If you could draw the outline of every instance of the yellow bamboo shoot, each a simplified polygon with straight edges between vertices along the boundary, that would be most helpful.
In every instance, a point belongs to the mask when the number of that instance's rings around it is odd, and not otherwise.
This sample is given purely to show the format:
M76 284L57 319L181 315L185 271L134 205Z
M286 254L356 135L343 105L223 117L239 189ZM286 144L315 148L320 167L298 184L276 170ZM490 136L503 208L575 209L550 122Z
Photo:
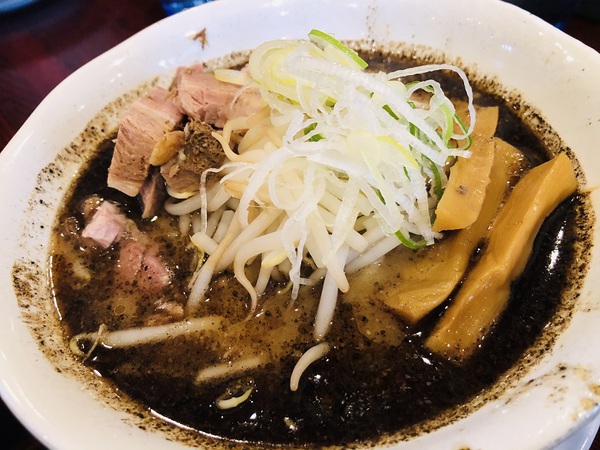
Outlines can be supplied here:
M576 190L577 182L571 163L566 155L561 154L553 159L530 170L516 185L493 225L485 253L467 277L452 303L426 342L427 348L456 362L460 362L470 356L504 310L510 296L510 285L522 272L530 255L534 240L545 218L564 200Z
M456 162L451 168L448 183L435 211L436 219L432 227L433 231L439 231L463 229L469 226L476 220L483 205L487 186L490 181L489 175L494 158L493 146L489 145L489 141L495 132L498 119L498 107L489 107L478 109L476 125L472 135L473 143L470 149L472 153L469 158L459 157Z
M485 107L475 105L476 117L476 121L473 133L473 140L479 139L476 137L478 136L485 139L494 136L497 128L499 113L499 108L495 106ZM468 104L465 102L456 102L456 112L465 124L469 124L468 111ZM462 131L457 127L454 132L461 133Z

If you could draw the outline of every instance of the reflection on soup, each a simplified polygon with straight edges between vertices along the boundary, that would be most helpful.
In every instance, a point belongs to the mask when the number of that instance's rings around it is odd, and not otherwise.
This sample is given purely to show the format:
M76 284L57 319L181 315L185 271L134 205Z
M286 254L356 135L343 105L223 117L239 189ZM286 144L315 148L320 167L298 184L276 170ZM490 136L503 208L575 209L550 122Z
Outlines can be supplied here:
M134 399L172 421L214 437L267 444L336 445L380 439L398 432L408 433L486 390L522 356L554 315L574 266L586 202L577 185L570 160L563 154L552 158L534 134L493 95L471 90L461 70L449 65L403 69L414 62L375 52L359 56L325 33L313 30L308 41L275 41L259 46L244 69L207 71L200 65L179 69L170 89L155 88L129 108L115 136L109 136L74 185L57 222L51 260L54 295L73 353Z

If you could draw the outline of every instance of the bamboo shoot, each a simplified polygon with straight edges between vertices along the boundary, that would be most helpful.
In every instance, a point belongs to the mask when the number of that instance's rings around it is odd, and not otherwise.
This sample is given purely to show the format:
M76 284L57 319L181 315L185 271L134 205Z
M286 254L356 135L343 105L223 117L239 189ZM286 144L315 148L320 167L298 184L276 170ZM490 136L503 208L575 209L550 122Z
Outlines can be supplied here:
M471 355L504 310L510 296L510 285L522 272L530 256L534 240L545 218L564 200L576 190L577 182L571 163L566 155L561 154L552 160L532 169L518 182L503 208L500 211L490 233L488 246L481 259L469 274L454 300L426 342L427 348L456 362L461 362Z
M490 181L489 175L494 158L493 146L489 145L490 138L494 135L498 119L498 107L493 107L478 109L476 125L472 135L473 143L470 149L472 153L469 158L458 158L455 164L451 167L448 183L435 211L436 219L432 227L433 231L439 231L463 229L475 222L483 204L487 186Z

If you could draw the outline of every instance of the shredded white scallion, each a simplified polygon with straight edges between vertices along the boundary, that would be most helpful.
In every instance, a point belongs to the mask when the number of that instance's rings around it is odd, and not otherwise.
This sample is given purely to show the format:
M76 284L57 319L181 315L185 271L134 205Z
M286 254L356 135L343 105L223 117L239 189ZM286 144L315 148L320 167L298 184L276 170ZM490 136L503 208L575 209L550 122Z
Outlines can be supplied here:
M253 312L271 276L285 274L291 283L291 298L295 300L302 285L311 285L321 278L325 280L315 325L315 339L325 338L335 307L338 291L345 292L349 287L346 274L372 262L401 244L414 248L432 244L440 235L432 231L433 212L447 182L447 164L457 157L470 157L468 148L475 121L472 90L465 74L460 68L448 64L430 65L387 73L367 72L361 58L338 41L322 32L313 29L308 40L277 40L264 43L255 49L250 58L247 72L239 75L229 70L217 72L223 79L245 80L243 90L256 85L266 106L252 116L232 119L226 123L222 132L214 134L224 148L226 160L221 168L209 169L221 179L208 189L205 184L207 172L203 175L200 194L177 203L171 199L166 210L175 214L188 214L192 205L199 208L202 225L193 242L211 255L200 269L191 290L187 311L192 311L203 299L213 275L232 266L236 277L249 293ZM421 79L423 74L440 70L454 72L463 82L470 116L468 126L463 124L438 81ZM258 278L253 280L246 273L246 266L257 258L261 261ZM306 261L310 261L314 274L303 275ZM420 75L420 81L408 82L405 77Z

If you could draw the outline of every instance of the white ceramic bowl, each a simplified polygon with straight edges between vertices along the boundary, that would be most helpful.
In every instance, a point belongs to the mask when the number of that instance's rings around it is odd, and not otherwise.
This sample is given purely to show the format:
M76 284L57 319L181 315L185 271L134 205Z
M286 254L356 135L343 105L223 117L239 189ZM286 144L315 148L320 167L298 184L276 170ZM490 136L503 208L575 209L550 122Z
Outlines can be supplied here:
M62 449L180 448L181 444L165 440L163 433L144 431L135 426L136 420L116 403L101 379L92 384L81 380L70 362L60 362L61 341L53 335L52 305L48 287L44 284L49 228L64 188L83 159L74 152L62 151L106 104L159 74L171 74L174 67L251 48L271 38L304 37L311 28L321 28L343 39L367 39L377 42L404 41L441 50L450 58L460 57L465 66L476 67L478 74L497 78L507 89L522 92L524 100L538 109L582 163L589 186L600 185L598 144L600 140L600 54L510 4L492 0L221 0L181 13L157 23L84 66L62 83L44 100L0 155L0 229L1 251L0 260L0 387L3 399L26 426L48 447ZM594 250L586 282L569 325L550 352L503 395L460 421L399 445L403 449L428 448L533 449L554 447L585 425L593 434L600 393L600 285L594 282L600 275L600 258ZM23 308L12 290L14 275L32 296L46 299ZM65 168L60 177L50 176L47 167L60 153ZM39 278L20 279L24 272L12 272L16 260ZM208 41L204 48L192 36L205 27ZM37 337L45 339L42 352Z

